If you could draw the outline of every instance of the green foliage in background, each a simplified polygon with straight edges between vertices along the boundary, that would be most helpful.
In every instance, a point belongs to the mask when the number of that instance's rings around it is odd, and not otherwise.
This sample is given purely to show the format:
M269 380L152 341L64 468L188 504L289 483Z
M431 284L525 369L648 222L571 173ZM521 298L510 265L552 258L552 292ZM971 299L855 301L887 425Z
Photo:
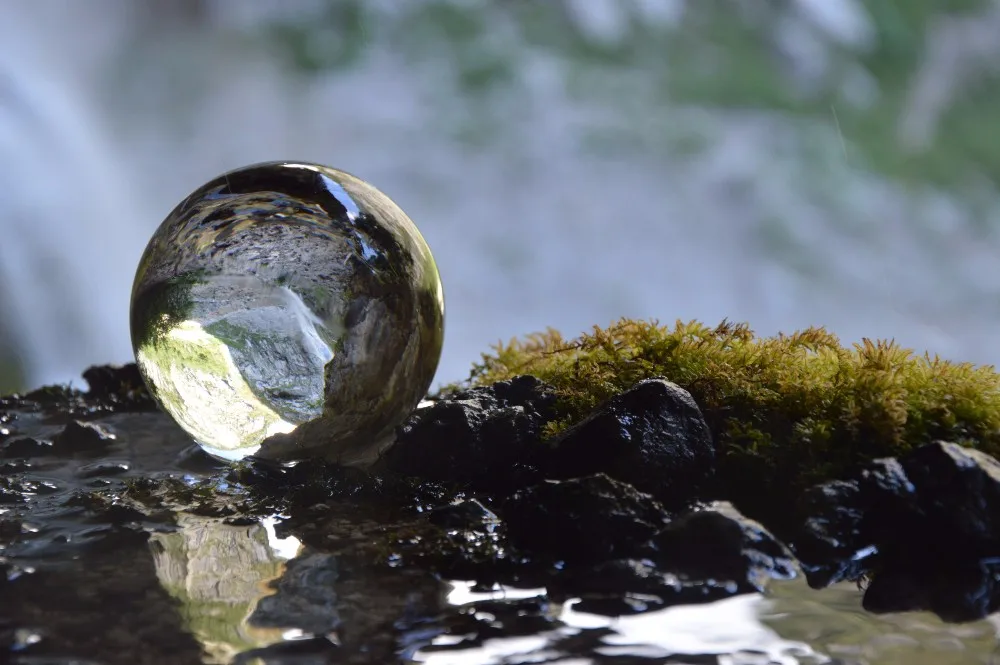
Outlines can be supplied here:
M937 19L948 16L971 16L987 7L989 0L862 0L875 34L870 48L861 53L834 43L825 44L832 59L822 80L812 81L806 95L788 74L791 64L775 42L776 25L794 3L738 0L702 0L687 2L681 24L652 24L623 3L627 29L620 40L609 40L587 34L566 4L557 0L467 3L454 0L426 0L389 5L353 0L329 0L322 12L296 21L285 21L270 27L266 39L281 49L301 72L314 72L352 65L365 55L370 44L388 45L413 66L429 63L469 100L518 85L525 61L534 53L552 57L563 65L566 91L611 105L633 103L641 95L645 112L652 117L684 104L719 109L763 110L833 124L857 153L861 165L907 182L961 188L978 179L1000 184L1000 132L995 131L995 119L1000 116L1000 79L979 71L974 84L962 89L940 119L932 144L914 153L899 146L898 127L915 77L928 51L928 34ZM849 70L862 71L877 91L871 106L844 99L843 74ZM485 114L483 105L474 105L475 114Z
M9 395L24 389L24 380L23 373L20 366L12 359L0 358L0 395Z

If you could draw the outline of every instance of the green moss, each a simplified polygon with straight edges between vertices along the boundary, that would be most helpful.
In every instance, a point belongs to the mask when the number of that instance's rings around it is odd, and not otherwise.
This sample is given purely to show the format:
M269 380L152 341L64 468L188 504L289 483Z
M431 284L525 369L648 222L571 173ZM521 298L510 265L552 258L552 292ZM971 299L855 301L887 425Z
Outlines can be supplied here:
M992 368L945 361L927 354L919 356L891 341L863 341L850 347L842 346L837 337L819 327L770 338L756 337L746 324L723 323L713 328L694 321L666 327L657 323L625 319L570 341L553 330L498 345L475 368L467 384L480 385L530 373L557 387L560 420L549 428L549 436L582 418L601 402L645 378L663 376L688 390L700 406L719 446L721 481L737 483L748 477L788 481L795 486L839 476L863 460L899 454L927 442L940 438L1000 455L1000 377Z

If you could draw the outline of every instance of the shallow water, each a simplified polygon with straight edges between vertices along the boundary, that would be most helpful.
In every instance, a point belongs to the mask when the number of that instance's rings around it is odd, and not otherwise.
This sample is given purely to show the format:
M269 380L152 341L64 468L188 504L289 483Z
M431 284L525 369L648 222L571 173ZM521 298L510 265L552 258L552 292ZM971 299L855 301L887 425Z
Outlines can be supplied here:
M489 543L489 533L453 534L467 547L450 570L480 572L480 584L461 575L441 575L441 551L421 548L422 505L443 499L431 488L396 497L388 485L372 491L344 480L312 499L294 486L271 485L252 474L238 475L204 455L169 419L139 400L125 406L58 394L49 404L14 400L0 401L0 645L15 663L433 663L675 663L735 665L830 663L869 665L1000 662L997 619L957 625L920 613L873 616L860 609L861 591L849 583L815 592L800 579L773 583L766 594L741 595L713 603L659 608L655 599L632 596L614 608L546 594L546 573L509 575L505 586L493 582L498 570L474 559Z

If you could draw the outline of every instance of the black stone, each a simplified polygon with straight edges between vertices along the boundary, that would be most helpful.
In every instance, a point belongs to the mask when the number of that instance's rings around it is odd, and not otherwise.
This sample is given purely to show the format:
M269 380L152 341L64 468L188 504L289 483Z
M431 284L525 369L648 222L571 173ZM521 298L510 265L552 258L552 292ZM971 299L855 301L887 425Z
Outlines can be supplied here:
M1 457L9 459L18 458L23 459L27 459L47 456L52 454L53 450L53 446L52 442L41 439L36 439L29 437L17 437L4 442L0 448L2 452Z
M653 495L671 508L691 504L707 486L715 471L715 451L709 429L696 403L687 391L664 379L650 379L641 382L597 408L594 413L568 430L553 443L553 451L545 466L546 476L553 478L569 478L603 472Z
M135 362L121 366L109 365L91 367L84 371L82 376L89 386L88 398L110 402L121 408L154 408L154 403L148 392L138 368Z
M977 620L996 612L1000 607L1000 561L970 560L933 570L904 565L890 566L875 574L867 588L863 600L864 609L873 613L891 613L909 611L929 611L950 622L965 622Z
M383 455L377 467L434 481L471 484L480 490L510 491L530 479L538 480L537 465L543 426L555 417L553 408L555 396L550 387L532 376L521 376L486 387L474 388L415 411L398 432L396 442Z
M536 555L573 563L587 563L619 558L642 556L649 551L644 543L669 521L669 516L658 502L627 484L615 480L602 473L582 478L562 481L547 481L520 491L504 502L500 510L510 543Z
M606 615L617 616L652 610L669 605L711 602L734 595L734 588L725 582L712 579L688 579L663 570L648 560L630 559L618 559L581 567L572 568L554 577L548 586L549 595L561 599L577 597L582 601L573 609Z
M819 587L844 580L873 579L865 595L865 608L878 611L929 610L950 621L982 617L1000 607L999 567L992 563L1000 558L1000 463L984 453L947 442L935 442L919 448L898 459L880 459L864 466L852 479L821 484L808 492L803 519L791 541L812 586Z
M466 499L430 510L427 517L431 523L442 528L452 530L491 532L496 528L499 523L498 516L475 499Z
M983 543L1000 544L1000 462L983 452L944 442L937 442L918 448L901 459L900 463L907 477L914 487L917 503L910 512L921 519L920 527L944 531L957 540L952 545Z
M94 423L74 420L67 424L62 431L53 438L53 447L56 454L63 455L71 455L79 453L90 455L105 453L113 444L116 436L102 426Z
M794 560L788 549L760 524L743 516L728 503L716 503L709 507L689 512L675 519L651 539L656 553L651 557L661 570L668 571L688 580L714 581L722 584L734 594L763 591L769 579L790 579L796 575Z

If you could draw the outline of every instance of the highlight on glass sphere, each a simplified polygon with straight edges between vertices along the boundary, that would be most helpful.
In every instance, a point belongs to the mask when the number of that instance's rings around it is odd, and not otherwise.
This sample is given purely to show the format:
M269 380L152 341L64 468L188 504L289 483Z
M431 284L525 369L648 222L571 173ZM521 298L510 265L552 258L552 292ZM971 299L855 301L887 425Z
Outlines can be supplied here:
M231 461L251 456L291 461L320 457L346 464L371 460L427 392L439 362L444 333L444 300L439 274L431 252L415 225L394 202L373 186L343 171L311 163L269 162L230 171L200 187L173 210L153 235L138 265L131 298L131 336L137 364L156 402L211 455Z

